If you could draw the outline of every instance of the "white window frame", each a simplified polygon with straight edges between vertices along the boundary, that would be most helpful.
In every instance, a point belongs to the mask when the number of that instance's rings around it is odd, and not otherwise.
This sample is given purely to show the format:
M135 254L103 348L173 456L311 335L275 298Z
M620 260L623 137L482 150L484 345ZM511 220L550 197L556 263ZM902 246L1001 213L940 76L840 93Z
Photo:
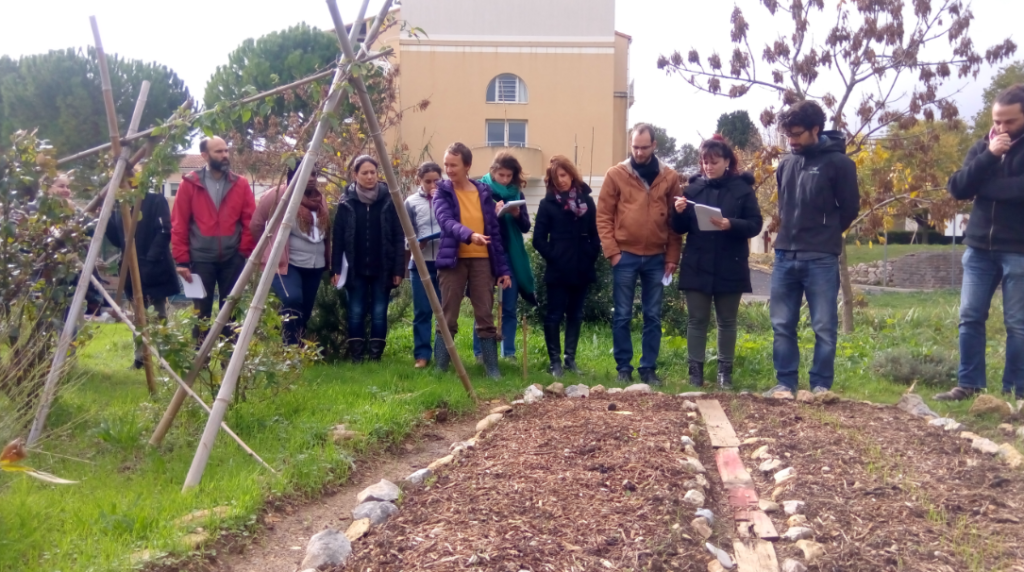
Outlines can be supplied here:
M526 148L529 138L529 123L527 120L509 119L490 119L485 121L485 139L487 146L498 147L496 146L509 147L519 147ZM524 127L524 140L521 144L509 145L509 123L522 123ZM501 145L494 145L489 137L488 128L491 123L496 123L503 124L504 128L504 138Z
M486 103L493 104L527 104L529 99L527 88L522 78L514 74L504 73L496 76L489 82L487 90L489 95L492 85L494 89L494 99L487 99ZM514 79L515 82L513 100L502 99L502 91L500 88L500 82Z

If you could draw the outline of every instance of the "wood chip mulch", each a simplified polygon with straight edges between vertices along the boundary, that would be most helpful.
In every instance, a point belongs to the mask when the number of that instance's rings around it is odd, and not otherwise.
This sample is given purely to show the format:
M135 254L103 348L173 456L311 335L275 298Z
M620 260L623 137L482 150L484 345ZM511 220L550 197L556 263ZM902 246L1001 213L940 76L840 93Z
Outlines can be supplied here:
M705 570L709 556L702 545L687 537L695 508L683 505L684 483L693 477L682 470L683 448L680 437L689 434L688 425L693 421L682 408L683 400L659 394L618 395L577 399L547 399L534 405L518 407L454 466L445 467L430 488L413 492L402 502L401 511L384 526L353 544L354 556L344 569L364 571L446 571L473 568L498 571L663 570ZM706 440L698 437L701 460L713 474L713 454ZM707 506L717 514L726 514L723 506L715 506L710 494ZM616 403L618 411L609 411L609 403Z

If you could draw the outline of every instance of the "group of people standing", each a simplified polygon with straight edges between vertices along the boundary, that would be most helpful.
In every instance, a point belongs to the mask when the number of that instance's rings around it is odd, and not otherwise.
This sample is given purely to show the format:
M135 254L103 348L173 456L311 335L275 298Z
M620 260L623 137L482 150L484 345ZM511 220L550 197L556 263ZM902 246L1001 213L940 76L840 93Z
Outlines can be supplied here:
M716 134L699 147L700 173L686 180L658 159L653 127L639 123L632 131L630 157L607 171L597 202L573 163L561 154L552 157L544 174L545 194L532 221L525 204L526 173L512 153L499 153L482 179L470 179L473 153L460 142L447 147L442 165L427 161L416 172L417 188L404 202L450 332L455 336L463 297L472 304L474 352L490 377L499 377L498 356L515 357L518 299L537 305L535 279L525 245L530 230L535 251L546 261L544 335L552 376L580 371L577 355L585 303L599 255L610 260L613 278L612 348L620 383L632 382L634 349L630 332L638 280L643 321L639 381L660 386L657 368L661 339L661 312L664 288L676 277L688 309L688 379L693 386L704 385L707 335L713 307L717 325L717 385L730 389L734 372L738 312L743 293L751 292L748 241L762 232L763 220L750 173L741 172L737 155L728 142ZM347 291L348 355L355 362L380 360L386 347L389 293L411 274L414 311L414 367L448 369L451 359L440 335L431 340L433 317L423 280L413 265L397 211L374 158L364 155L353 160L351 180L341 197L332 221L315 172L303 185L302 203L280 260L261 262L275 271L273 286L286 315L285 342L301 342L324 274L329 269L332 284ZM838 323L839 266L845 233L859 214L860 200L855 163L847 156L843 133L825 130L826 113L816 103L803 100L779 113L779 125L792 150L777 165L778 213L770 302L777 384L766 393L797 390L800 359L797 334L801 306L806 297L815 341L809 383L812 392L829 391L833 385ZM1003 391L1024 397L1024 243L1020 222L1024 200L1024 86L1016 85L1001 93L994 104L992 133L972 148L962 169L951 177L948 188L955 198L976 200L966 234L960 332L961 364L958 387L935 398L964 400L985 388L985 323L993 293L1002 284L1007 341ZM247 180L231 171L226 142L213 136L199 147L208 166L185 176L170 214L163 200L144 201L138 246L147 302L162 312L162 299L172 293L145 276L146 270L165 281L172 263L183 280L201 279L207 297L193 301L199 318L210 318L216 288L223 304L286 187L268 191L257 206ZM493 306L496 293L500 302L497 325ZM174 263L165 256L169 242Z

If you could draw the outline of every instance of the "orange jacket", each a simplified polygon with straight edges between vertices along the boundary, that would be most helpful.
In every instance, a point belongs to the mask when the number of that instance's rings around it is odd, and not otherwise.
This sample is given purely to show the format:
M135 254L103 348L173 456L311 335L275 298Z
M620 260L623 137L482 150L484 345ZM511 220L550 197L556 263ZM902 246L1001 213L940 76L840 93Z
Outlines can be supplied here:
M611 258L623 251L642 256L650 256L665 253L667 262L679 264L681 252L681 237L671 229L670 219L674 206L674 198L681 195L682 188L680 176L671 168L661 163L660 172L648 190L646 183L635 172L627 160L608 169L600 191L597 208L597 227L605 258Z

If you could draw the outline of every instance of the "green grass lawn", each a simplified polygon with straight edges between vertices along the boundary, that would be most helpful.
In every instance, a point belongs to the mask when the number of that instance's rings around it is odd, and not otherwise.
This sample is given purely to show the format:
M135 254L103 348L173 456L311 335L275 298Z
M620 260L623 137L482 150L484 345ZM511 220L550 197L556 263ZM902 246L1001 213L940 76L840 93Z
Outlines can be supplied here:
M862 240L860 245L847 244L846 248L848 265L852 266L862 263L869 263L883 260L886 254L886 249L879 243L870 244ZM948 245L893 244L888 246L888 256L889 260L917 252L942 252L951 253L954 246ZM959 244L955 246L958 257L963 255L963 246Z
M311 366L291 387L253 391L248 402L232 405L226 421L257 452L282 474L270 475L223 435L219 438L200 487L183 495L180 490L206 419L197 405L185 408L161 449L154 450L145 445L173 390L165 384L156 400L148 397L142 372L131 370L132 340L120 325L100 325L93 340L80 352L78 370L82 382L60 395L50 418L50 433L29 458L30 465L81 483L60 488L10 473L0 473L0 571L43 570L77 571L130 569L129 556L137 551L182 554L182 530L173 521L193 511L225 505L233 510L223 521L207 523L207 529L227 528L246 535L254 528L258 512L270 496L314 496L326 486L345 481L354 457L401 440L419 423L421 411L446 403L458 413L473 409L454 373L445 375L412 369L411 333L407 325L395 327L383 364ZM929 294L887 294L868 296L868 307L857 311L857 332L839 337L835 389L845 397L893 403L907 389L872 373L874 356L897 346L921 353L956 354L958 300L954 292ZM736 369L736 390L763 390L773 385L771 322L765 305L750 305L741 310ZM565 383L616 385L608 324L588 325L583 332L578 360L588 373L582 377L566 376ZM524 386L518 363L502 361L503 381L488 381L470 355L469 320L464 320L457 340L478 393L484 398L511 397ZM668 336L663 342L659 372L667 381L666 392L686 391L686 339ZM1000 379L1005 335L997 306L990 321L990 380ZM531 327L530 382L550 383L540 329ZM369 436L366 440L342 448L328 439L329 428L340 422ZM802 384L804 388L814 338L805 316L801 323ZM968 404L928 403L938 412L964 418ZM715 375L713 331L708 356L708 377ZM975 424L983 431L993 430L996 421L987 419ZM918 387L919 392L929 398L938 388ZM639 352L639 333L634 334L635 346Z

